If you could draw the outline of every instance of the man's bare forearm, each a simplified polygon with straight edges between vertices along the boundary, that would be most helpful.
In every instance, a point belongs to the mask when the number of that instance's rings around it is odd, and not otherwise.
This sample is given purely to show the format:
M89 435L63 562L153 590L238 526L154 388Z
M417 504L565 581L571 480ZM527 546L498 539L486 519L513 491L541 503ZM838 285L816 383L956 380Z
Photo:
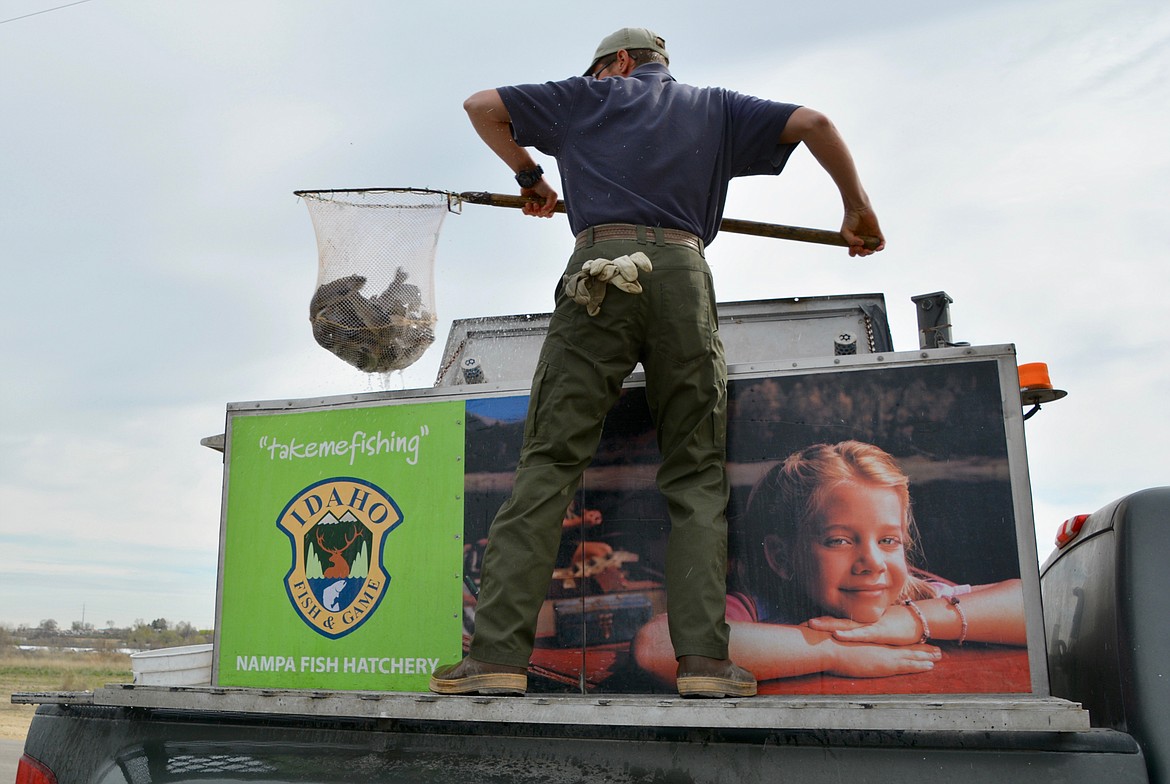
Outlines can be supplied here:
M866 256L885 248L885 241L868 196L863 187L850 151L833 123L824 114L801 106L793 112L780 138L780 143L804 143L838 188L845 212L841 232L849 245L850 256ZM878 237L878 245L872 249L865 247L860 235Z
M840 192L845 209L861 209L870 207L869 199L863 188L852 156L844 140L831 120L823 114L802 106L794 112L781 138L785 143L803 142L814 157L830 176Z
M497 90L492 89L478 92L467 99L464 103L464 107L476 132L492 151L516 173L535 168L536 163L526 149L517 145L512 136L510 118Z

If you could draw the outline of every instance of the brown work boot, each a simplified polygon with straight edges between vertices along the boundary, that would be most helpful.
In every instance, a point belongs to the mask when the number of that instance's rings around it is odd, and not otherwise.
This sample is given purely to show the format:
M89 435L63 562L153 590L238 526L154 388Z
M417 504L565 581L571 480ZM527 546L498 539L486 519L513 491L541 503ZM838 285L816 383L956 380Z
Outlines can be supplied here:
M679 662L676 681L679 694L684 697L705 697L709 698L748 697L756 695L757 691L756 679L749 671L736 665L728 659L718 659L695 655L685 655L678 658Z
M478 661L468 656L457 664L438 668L432 675L429 682L429 690L439 694L471 694L523 696L527 688L527 673L526 668L495 664Z

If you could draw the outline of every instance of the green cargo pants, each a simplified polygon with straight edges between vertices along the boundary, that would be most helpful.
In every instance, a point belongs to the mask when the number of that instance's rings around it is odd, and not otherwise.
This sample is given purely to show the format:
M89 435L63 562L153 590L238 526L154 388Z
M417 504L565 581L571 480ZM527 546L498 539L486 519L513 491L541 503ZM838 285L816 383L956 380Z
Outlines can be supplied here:
M598 446L604 418L616 402L624 380L640 360L646 373L646 391L662 458L656 481L668 504L671 526L667 549L666 582L670 633L676 656L697 655L726 659L729 632L725 620L728 481L725 474L726 436L726 368L710 271L702 254L684 246L655 244L652 228L649 241L606 240L578 249L570 258L566 274L576 273L589 258L614 258L641 250L650 257L654 270L640 275L644 291L634 295L609 286L599 314L593 317L558 288L557 301L532 384L523 445L512 494L492 521L484 560L471 655L480 661L527 667L534 642L538 612L547 593L561 534L563 517Z

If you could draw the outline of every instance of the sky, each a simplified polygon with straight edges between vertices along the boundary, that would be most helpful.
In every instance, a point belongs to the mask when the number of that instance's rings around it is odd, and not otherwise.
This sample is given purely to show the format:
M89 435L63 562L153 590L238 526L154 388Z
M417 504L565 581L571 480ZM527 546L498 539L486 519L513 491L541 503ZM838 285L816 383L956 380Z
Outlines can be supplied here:
M354 370L314 344L305 317L317 274L316 243L299 189L402 187L516 192L509 171L478 141L461 108L463 99L478 89L580 75L601 37L622 26L647 26L666 38L676 78L809 106L831 117L850 146L889 243L886 251L861 261L830 247L721 234L708 253L720 301L864 293L884 293L896 351L918 348L912 295L945 290L952 298L953 339L981 346L1014 344L1020 362L1047 362L1054 385L1070 393L1025 422L1039 560L1046 558L1059 522L1146 487L1170 484L1164 450L1170 435L1163 402L1170 378L1163 298L1170 285L1164 238L1170 171L1170 8L1163 0L1016 0L958 4L930 2L633 2L592 8L465 2L407 4L359 0L0 0L0 257L3 261L0 369L0 624L127 624L161 618L213 625L223 465L199 440L223 432L226 403L430 387L452 319L546 312L571 240L564 217L538 222L513 211L468 205L444 224L436 257L437 341L415 365L386 379ZM803 149L780 177L747 178L732 185L726 216L801 226L839 228L837 189Z

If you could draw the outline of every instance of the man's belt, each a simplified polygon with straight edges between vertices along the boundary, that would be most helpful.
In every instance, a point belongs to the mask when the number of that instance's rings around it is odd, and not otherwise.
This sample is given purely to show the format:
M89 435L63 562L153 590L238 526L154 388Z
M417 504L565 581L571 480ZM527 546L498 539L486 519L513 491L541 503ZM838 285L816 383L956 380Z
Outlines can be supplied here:
M576 236L575 250L579 250L593 243L609 240L633 240L649 244L663 244L684 246L701 253L703 249L702 239L693 234L682 230L667 228L646 227L629 224L602 224L588 228Z

